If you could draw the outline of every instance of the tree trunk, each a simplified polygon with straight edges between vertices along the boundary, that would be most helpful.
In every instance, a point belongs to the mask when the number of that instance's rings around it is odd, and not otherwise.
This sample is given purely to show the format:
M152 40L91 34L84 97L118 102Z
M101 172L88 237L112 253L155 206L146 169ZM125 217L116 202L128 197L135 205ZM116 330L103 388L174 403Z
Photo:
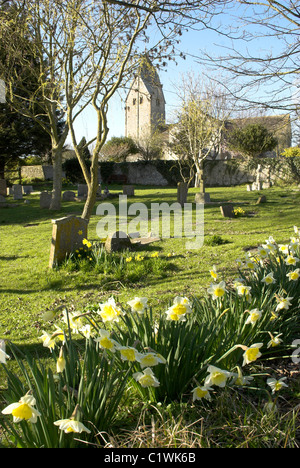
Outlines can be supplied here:
M98 169L99 165L97 156L96 159L94 156L92 163L92 165L90 170L91 180L90 178L90 183L86 184L88 185L88 194L86 202L84 207L83 212L81 217L86 220L89 221L93 213L93 209L95 205L97 196L97 191L99 183L98 178Z
M50 210L57 211L61 209L62 182L62 149L57 149L53 151L53 186L52 199L50 207Z

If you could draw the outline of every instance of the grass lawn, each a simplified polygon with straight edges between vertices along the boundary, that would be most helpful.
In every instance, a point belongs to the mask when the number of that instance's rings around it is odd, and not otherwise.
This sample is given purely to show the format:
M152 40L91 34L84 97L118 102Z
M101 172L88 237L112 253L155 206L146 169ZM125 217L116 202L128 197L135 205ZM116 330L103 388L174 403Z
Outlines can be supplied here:
M228 188L209 188L212 204L205 205L204 222L204 246L198 250L187 250L185 238L170 238L138 249L141 255L148 257L157 250L160 256L172 255L167 260L170 268L158 277L154 275L129 283L118 277L108 276L91 271L73 271L67 268L50 270L48 266L52 228L51 219L57 219L70 214L82 214L83 202L64 202L60 212L51 212L39 209L39 195L36 193L26 197L31 203L11 202L14 207L0 209L0 268L1 272L0 295L0 338L11 341L22 348L38 353L45 354L39 339L45 327L40 315L45 311L63 305L72 310L79 310L88 305L102 302L113 295L117 301L124 303L136 296L148 298L150 305L164 309L175 296L194 296L201 297L211 282L209 270L214 264L226 281L237 277L236 258L244 256L245 251L255 249L272 235L278 243L288 243L295 225L300 224L300 191L298 187L273 187L262 192L247 192L246 186ZM283 434L291 420L283 419L284 426L275 426L269 420L261 427L262 415L251 415L251 403L240 397L232 398L231 414L226 406L229 400L225 398L219 400L214 419L212 411L208 411L205 423L202 414L188 410L179 404L171 410L163 409L155 412L152 420L157 432L157 446L162 446L172 439L176 445L174 431L182 435L181 442L185 446L260 446L259 437L265 437L263 445L280 446L289 445L297 445L298 433ZM135 191L135 197L128 200L128 204L140 202L150 207L151 203L176 203L176 188L167 188L138 186ZM219 203L230 202L236 207L241 206L249 216L232 219L222 217ZM131 432L130 440L143 440L146 445L151 429L143 419L147 419L146 413L140 412L140 422L137 426L142 433ZM98 219L95 214L89 224L89 241L98 241L96 230ZM190 189L187 202L193 202L196 189ZM267 196L267 203L255 204L261 194ZM292 396L292 406L300 392L298 385ZM116 446L126 446L126 436L116 442ZM113 186L110 191L120 193L120 187ZM117 207L118 198L111 198L111 202ZM2 372L0 388L5 386ZM204 429L203 424L211 428L210 432ZM291 408L287 402L287 415Z

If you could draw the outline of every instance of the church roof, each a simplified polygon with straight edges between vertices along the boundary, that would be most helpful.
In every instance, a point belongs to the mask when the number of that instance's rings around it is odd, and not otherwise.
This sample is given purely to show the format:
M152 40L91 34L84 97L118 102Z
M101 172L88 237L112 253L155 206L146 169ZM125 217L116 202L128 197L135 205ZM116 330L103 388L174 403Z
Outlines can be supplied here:
M134 78L127 96L127 98L130 93L135 82L138 77L142 80L148 92L151 96L155 94L155 90L158 88L162 88L162 84L161 84L159 76L156 69L147 55L144 55L141 60L138 70Z

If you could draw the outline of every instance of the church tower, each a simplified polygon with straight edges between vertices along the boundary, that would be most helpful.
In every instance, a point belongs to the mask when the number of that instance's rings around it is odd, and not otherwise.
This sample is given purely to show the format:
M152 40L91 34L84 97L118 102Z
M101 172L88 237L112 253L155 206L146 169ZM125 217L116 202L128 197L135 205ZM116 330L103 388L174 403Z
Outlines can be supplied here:
M148 57L144 55L138 73L134 79L127 96L125 110L125 136L138 140L144 135L152 133L160 126L165 124L165 100L163 91L163 87L161 83L157 72Z

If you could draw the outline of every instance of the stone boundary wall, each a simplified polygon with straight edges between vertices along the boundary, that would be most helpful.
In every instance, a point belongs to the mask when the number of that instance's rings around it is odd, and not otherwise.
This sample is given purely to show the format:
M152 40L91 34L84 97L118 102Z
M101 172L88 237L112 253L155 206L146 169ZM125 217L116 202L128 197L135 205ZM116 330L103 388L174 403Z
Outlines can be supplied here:
M23 166L21 169L21 175L22 179L27 179L32 180L36 179L45 180L53 180L53 166L49 165L36 165L32 166ZM65 173L63 171L63 177L65 177Z

